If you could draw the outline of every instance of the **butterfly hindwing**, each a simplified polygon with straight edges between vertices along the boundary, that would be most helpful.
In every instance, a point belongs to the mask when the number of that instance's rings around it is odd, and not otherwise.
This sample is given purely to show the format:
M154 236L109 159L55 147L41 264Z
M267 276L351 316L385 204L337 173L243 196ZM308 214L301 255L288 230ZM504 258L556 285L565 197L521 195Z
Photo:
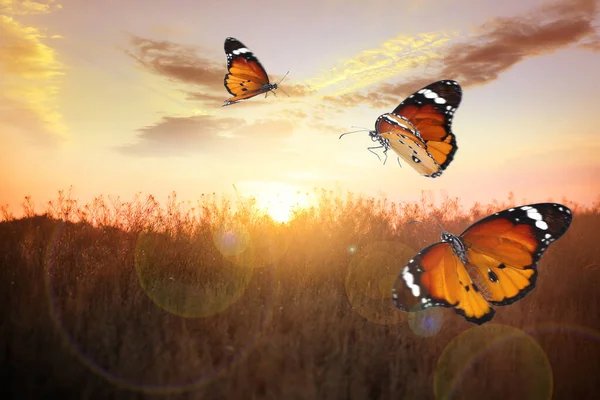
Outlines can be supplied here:
M392 113L405 117L417 129L421 137L427 145L427 149L439 166L441 172L450 164L457 149L456 139L451 129L451 125L454 113L460 104L462 97L462 89L456 81L450 80L443 80L432 83L407 97Z
M448 242L440 242L426 248L411 259L401 272L392 291L394 305L402 311L414 311L436 306L455 308L456 312L462 315L471 322L481 323L489 320L494 316L494 311L485 299L473 285L468 273Z
M385 140L389 147L393 149L396 154L415 169L419 174L427 176L435 176L439 170L439 166L433 157L428 151L426 146L419 134L406 119L400 116L392 114L384 114L377 119L376 124L376 130L381 138Z
M460 236L466 247L469 264L467 268L479 284L481 291L485 293L490 303L496 305L509 305L522 298L534 288L537 277L537 265L542 255L551 243L560 238L567 230L572 220L571 210L564 205L553 203L540 203L511 208L498 212L479 221L470 227Z
M224 106L232 104L242 100L247 99L276 88L275 85L270 84L268 76L264 68L259 61L249 49L238 40L230 37L225 40L224 48L227 58L227 64L228 72L225 77L224 81L225 87L229 93L234 96L225 102Z

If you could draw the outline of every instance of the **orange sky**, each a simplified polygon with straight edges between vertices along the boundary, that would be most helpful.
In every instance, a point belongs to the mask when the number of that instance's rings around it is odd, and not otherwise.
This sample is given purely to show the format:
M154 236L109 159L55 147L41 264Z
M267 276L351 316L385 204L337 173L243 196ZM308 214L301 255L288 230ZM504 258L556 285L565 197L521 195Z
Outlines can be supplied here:
M600 138L597 120L600 63L599 8L597 0L562 0L554 1L436 0L399 2L392 0L309 0L302 2L181 1L0 0L0 201L17 214L24 195L31 195L40 208L60 190L73 186L73 196L85 202L100 194L130 199L137 191L163 199L174 190L183 200L197 200L201 193L223 193L234 197L233 183L242 195L255 194L262 203L299 200L294 193L322 187L377 196L384 194L394 200L414 200L424 190L460 197L466 203L506 198L509 191L532 202L566 198L588 204L600 195ZM438 179L423 178L407 165L400 169L392 156L384 166L366 148L372 144L366 133L337 138L354 125L372 128L378 115L392 111L407 95L438 79L455 79L463 86L463 99L452 124L459 148L452 163ZM236 37L255 53L274 80L291 71L281 87L291 96L261 96L227 107L219 107L229 95L223 86L226 62L222 41L229 36Z

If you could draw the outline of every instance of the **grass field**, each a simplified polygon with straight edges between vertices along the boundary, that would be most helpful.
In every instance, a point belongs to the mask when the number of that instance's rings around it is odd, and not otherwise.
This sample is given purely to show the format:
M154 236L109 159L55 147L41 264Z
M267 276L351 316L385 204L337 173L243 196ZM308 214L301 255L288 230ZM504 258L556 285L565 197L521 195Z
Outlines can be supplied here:
M548 249L540 262L537 286L527 297L511 306L497 307L494 319L478 328L447 308L408 315L392 308L390 287L409 257L439 238L439 231L432 225L407 223L412 220L431 221L426 212L435 216L447 230L457 234L481 217L517 203L512 195L505 202L463 209L457 199L446 199L437 205L425 196L420 203L400 204L350 194L342 196L321 190L317 207L298 211L288 224L277 223L258 211L251 199L239 200L235 214L228 202L206 195L191 209L172 198L162 207L151 197L125 202L100 198L82 206L62 193L43 210L34 209L29 198L23 203L25 218L15 219L5 207L0 225L0 361L3 391L15 399L56 398L130 399L143 398L197 399L424 399L443 398L486 399L596 399L600 390L600 203L587 208L563 199L575 215L569 231Z

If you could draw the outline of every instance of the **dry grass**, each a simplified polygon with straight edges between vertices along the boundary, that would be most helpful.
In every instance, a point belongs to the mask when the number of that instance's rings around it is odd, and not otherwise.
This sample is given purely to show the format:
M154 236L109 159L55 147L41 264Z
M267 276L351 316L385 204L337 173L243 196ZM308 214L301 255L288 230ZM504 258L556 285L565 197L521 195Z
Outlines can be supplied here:
M463 210L457 199L446 199L437 207L425 195L420 204L399 204L349 194L344 198L320 190L318 206L297 212L289 225L278 224L256 210L252 199L240 200L235 213L228 202L206 195L194 206L178 203L174 194L163 208L151 197L126 202L100 198L82 206L61 192L42 215L36 215L31 199L25 198L23 219L16 219L3 207L0 227L0 364L4 389L13 398L142 398L155 397L185 399L434 399L434 387L456 380L456 398L540 398L553 381L553 398L596 398L600 388L600 316L598 227L600 223L600 204L586 208L562 199L574 212L573 224L565 236L550 247L540 263L538 285L526 298L509 307L499 307L492 323L470 331L466 340L460 333L474 327L451 310L443 310L443 327L435 337L417 336L406 322L406 315L392 309L388 284L412 254L439 238L434 226L408 223L412 219L428 220L424 210L433 214L449 231L457 233L485 215L516 204L512 195L505 202ZM507 334L499 323L526 330L532 337Z

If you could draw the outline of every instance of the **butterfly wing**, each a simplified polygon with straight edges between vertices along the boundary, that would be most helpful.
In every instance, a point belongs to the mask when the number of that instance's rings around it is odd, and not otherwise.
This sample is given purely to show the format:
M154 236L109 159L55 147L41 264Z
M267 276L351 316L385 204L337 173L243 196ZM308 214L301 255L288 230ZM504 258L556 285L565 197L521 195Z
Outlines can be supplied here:
M469 321L480 324L491 319L495 312L473 284L466 269L454 252L450 244L446 242L439 242L424 249L408 262L397 279L392 292L393 304L402 311L413 311L435 306L448 307L454 307L456 312L462 315Z
M422 175L429 177L434 177L439 176L440 167L432 156L428 151L425 143L414 126L402 116L391 114L384 114L377 119L376 124L376 132L395 153L418 172Z
M454 114L462 99L462 89L456 81L450 80L442 80L433 83L408 96L392 113L404 117L417 129L428 150L439 166L440 175L452 161L457 150L456 138L451 129L451 124Z
M541 257L551 243L560 238L568 229L572 220L571 210L564 205L553 203L540 203L512 208L498 212L479 221L467 229L460 236L466 247L469 264L467 268L474 282L489 302L494 305L508 305L522 298L534 288L537 276L537 265Z
M225 87L229 93L234 96L225 102L224 106L229 105L255 96L270 91L274 86L270 84L268 76L264 68L259 61L249 49L236 39L229 37L225 41L224 47L227 58L228 75L227 73L224 80Z

